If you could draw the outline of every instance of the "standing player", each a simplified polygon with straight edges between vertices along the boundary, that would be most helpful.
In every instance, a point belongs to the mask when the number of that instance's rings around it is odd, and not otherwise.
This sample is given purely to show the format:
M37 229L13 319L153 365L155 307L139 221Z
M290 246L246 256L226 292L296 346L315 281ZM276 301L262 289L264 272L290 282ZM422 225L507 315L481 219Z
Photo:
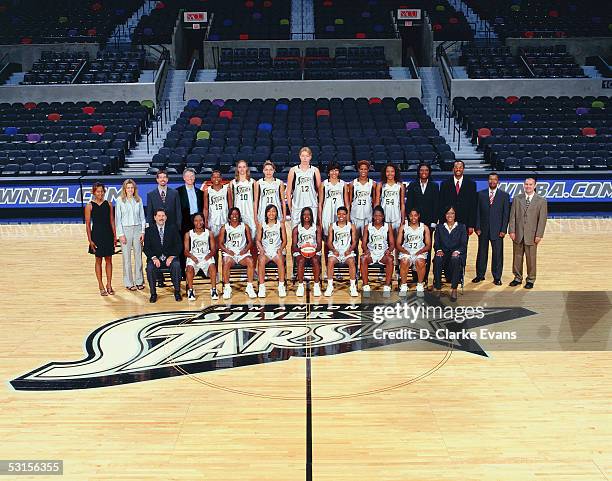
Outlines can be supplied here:
M395 165L389 162L381 173L381 182L377 185L376 192L376 205L380 205L384 209L386 221L392 226L396 235L399 228L404 222L405 218L405 188L400 179L400 173L399 168Z
M323 236L327 238L329 226L337 221L337 209L342 206L344 207L349 205L348 189L345 182L339 178L340 168L338 164L332 162L328 169L328 178L319 185L319 217L321 221Z
M278 287L278 293L279 297L286 297L285 278L285 265L283 253L287 244L286 231L284 221L278 218L278 210L275 205L271 204L265 208L265 222L258 224L257 231L257 245L259 250L258 261L258 276L259 284L258 297L262 298L266 297L265 280L265 266L269 261L273 261L277 266L279 278Z
M350 285L349 292L352 297L358 296L356 281L356 272L355 251L357 244L357 236L356 229L351 223L347 221L348 215L348 209L342 206L337 209L337 216L338 220L330 226L330 234L327 238L326 243L327 250L329 254L327 261L327 277L328 281L327 288L324 295L329 298L333 293L333 284L334 268L337 263L346 263L349 269Z
M228 216L229 206L232 202L232 194L230 189L228 189L228 184L224 184L221 172L215 169L211 174L210 185L201 185L204 192L204 213L205 227L215 236L217 249L220 244L221 240L219 235L222 227L227 222ZM217 258L217 253L215 250L213 258Z
M253 287L254 263L250 252L253 243L249 227L242 220L240 211L237 207L232 207L229 212L229 222L222 227L220 232L221 242L219 247L223 254L223 281L224 285L223 294L223 299L230 299L232 295L232 289L229 280L231 267L237 263L247 268L247 278L246 293L251 298L257 297Z
M429 229L427 226L420 222L420 213L416 208L412 208L409 213L409 217L400 228L396 242L396 246L399 253L400 267L400 277L401 281L399 295L405 296L408 290L407 279L408 273L411 267L415 268L417 272L418 281L416 289L418 297L424 296L424 281L427 257L427 253L431 250L431 239Z
M321 183L321 176L318 168L311 165L312 155L312 150L308 147L302 147L299 152L300 164L290 169L288 176L286 189L288 206L291 212L291 218L292 228L300 224L301 212L306 207L310 207L313 214L313 224L317 225L317 220L316 215L318 211L318 190Z
M321 262L322 236L321 227L316 225L313 221L313 212L310 207L306 207L301 211L299 224L293 228L292 235L292 251L295 262L297 266L297 277L298 283L296 291L296 297L304 297L304 274L306 262L310 258L314 278L313 291L314 296L321 296L320 280L321 268ZM316 251L315 255L307 259L301 252L302 247L307 246L315 246Z
M364 230L364 226L372 221L374 190L375 184L373 180L368 177L369 174L370 162L366 160L360 160L357 165L359 176L349 186L349 197L352 201L350 211L350 216L351 222L356 228L359 236L363 235Z
M256 234L256 205L258 198L258 185L250 176L250 171L246 160L239 160L236 165L235 177L230 183L233 201L233 206L239 209L244 223L249 227L252 236Z
M384 210L379 205L373 209L372 222L365 225L363 230L362 241L361 272L363 285L362 289L365 293L370 292L369 279L369 265L379 263L385 265L385 284L383 287L383 292L390 292L391 288L394 260L393 254L395 243L393 229L385 220Z
M200 271L206 276L210 277L212 287L210 293L212 301L219 299L217 291L217 272L214 255L216 248L215 237L204 226L204 218L202 214L196 212L191 221L195 227L184 234L184 253L186 260L186 273L187 295L188 300L193 301L196 299L193 283L194 276Z
M266 222L266 218L265 213L268 206L273 205L277 208L278 216L284 221L286 217L286 208L284 200L285 196L285 188L284 184L281 180L274 177L275 167L272 161L268 160L263 165L263 170L264 177L257 181L259 194L257 212L257 219L258 223L262 224Z

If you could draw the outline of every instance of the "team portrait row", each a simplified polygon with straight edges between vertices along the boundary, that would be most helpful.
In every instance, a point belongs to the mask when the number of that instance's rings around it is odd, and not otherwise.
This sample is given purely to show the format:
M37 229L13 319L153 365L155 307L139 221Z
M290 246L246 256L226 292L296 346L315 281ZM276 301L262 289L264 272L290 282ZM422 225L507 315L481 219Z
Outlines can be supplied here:
M287 296L287 256L291 257L297 297L305 296L304 278L307 268L311 269L313 296L332 296L337 267L346 268L350 280L349 295L359 296L357 277L362 279L361 292L370 293L369 276L373 270L384 276L383 292L391 293L393 278L397 275L399 296L408 294L408 276L415 280L417 297L424 295L433 263L433 288L439 292L444 278L450 283L450 300L456 301L458 284L463 284L469 235L477 234L478 242L475 284L484 281L490 245L492 251L491 270L494 285L501 285L503 266L503 240L508 232L513 244L512 288L523 283L523 261L528 268L524 288L532 288L535 281L537 247L543 237L547 215L547 201L535 192L536 177L525 178L523 194L518 194L511 204L509 194L498 188L499 176L494 172L488 175L488 188L478 192L474 181L464 176L464 163L459 160L454 163L453 176L439 184L431 180L431 168L426 164L419 165L416 178L406 186L401 180L399 167L390 163L383 168L379 183L370 178L371 165L366 159L357 163L358 177L348 182L340 178L340 167L333 163L327 166L327 178L323 180L320 170L311 164L313 152L306 146L299 151L300 164L290 169L286 184L275 176L275 165L270 161L264 162L261 179L253 180L247 161L237 161L234 178L228 181L216 170L198 189L195 171L188 168L183 173L184 184L176 189L169 187L167 174L162 170L156 174L157 187L148 192L145 205L134 180L126 179L114 206L105 200L105 185L94 183L92 200L84 207L90 253L96 256L95 270L101 296L112 295L112 258L117 244L122 247L124 287L131 291L144 289L142 253L146 256L146 273L151 295L150 302L157 301L157 286L164 286L163 273L170 272L176 301L182 300L180 282L185 278L187 299L196 300L193 279L199 272L211 280L210 298L219 299L217 284L220 276L223 284L222 295L225 300L232 298L231 269L237 265L246 271L246 294L251 298L266 297L266 266L274 266L278 273L278 297ZM323 263L327 280L326 290L322 292L321 283ZM103 259L107 282L103 283ZM253 286L254 279L258 280L258 292Z

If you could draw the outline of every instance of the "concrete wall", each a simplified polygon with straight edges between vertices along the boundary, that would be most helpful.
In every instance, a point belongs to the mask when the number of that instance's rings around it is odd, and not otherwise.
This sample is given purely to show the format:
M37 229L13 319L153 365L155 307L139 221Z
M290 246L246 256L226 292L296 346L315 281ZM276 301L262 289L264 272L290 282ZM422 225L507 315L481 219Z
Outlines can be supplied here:
M304 40L288 40L274 40L222 41L213 42L207 41L204 42L204 68L208 69L212 69L216 68L213 58L213 48L221 49L222 48L271 48L271 57L276 57L276 48L299 48L303 50L308 47L328 47L333 57L335 47L350 47L383 46L385 49L385 55L391 66L401 66L402 62L402 50L401 40L397 39L326 39Z
M451 99L459 96L463 97L506 96L579 96L612 96L612 88L603 88L606 83L606 79L451 79Z
M95 58L99 49L99 44L93 44L83 43L59 44L41 44L19 45L0 45L0 59L9 52L9 61L22 65L22 71L30 71L33 63L40 59L42 51L68 52L81 51L85 51L89 52L90 58Z
M325 98L338 97L342 98L375 97L412 97L421 98L421 79L411 80L313 80L291 81L239 82L186 82L186 99L212 99L219 98L223 99L232 98L239 99L270 98L274 99L283 98Z
M586 57L600 55L605 57L612 55L612 37L583 37L579 38L547 38L543 39L511 38L506 39L506 44L516 53L519 47L533 47L557 45L565 45L568 52L574 56L579 64L584 64Z
M73 101L114 101L151 100L155 101L155 83L122 83L118 84L82 84L38 85L0 86L0 98L2 102L44 102L56 101L60 102Z

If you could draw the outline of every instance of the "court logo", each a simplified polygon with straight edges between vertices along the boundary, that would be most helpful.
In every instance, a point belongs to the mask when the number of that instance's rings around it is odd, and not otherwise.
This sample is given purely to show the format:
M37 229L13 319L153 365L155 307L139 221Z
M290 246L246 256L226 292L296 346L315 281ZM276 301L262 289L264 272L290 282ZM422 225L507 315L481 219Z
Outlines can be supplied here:
M359 304L291 305L223 305L211 306L201 311L178 311L134 316L115 321L100 327L89 335L85 343L86 357L78 361L51 362L11 381L15 390L63 390L101 387L285 360L291 357L331 355L407 342L403 337L380 339L374 332L381 329L381 320L375 318L375 310L380 304ZM429 330L434 333L442 329L453 331L475 328L535 314L524 308L496 308L484 309L482 318L464 322L442 317L405 321L387 327L393 330ZM484 356L485 352L475 339L459 337L445 340L433 335L426 341ZM408 303L423 303L416 298Z

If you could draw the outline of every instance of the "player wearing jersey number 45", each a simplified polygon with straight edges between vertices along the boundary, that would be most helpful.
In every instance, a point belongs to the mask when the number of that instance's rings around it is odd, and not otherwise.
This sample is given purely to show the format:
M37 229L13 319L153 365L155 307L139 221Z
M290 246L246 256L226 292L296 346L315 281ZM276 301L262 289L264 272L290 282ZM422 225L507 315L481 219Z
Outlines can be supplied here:
M204 218L202 214L196 212L191 221L195 227L184 234L184 252L186 260L186 269L187 297L190 302L196 299L195 292L193 285L194 276L200 271L206 276L210 277L211 283L211 299L216 301L219 297L217 291L217 271L214 256L216 249L215 238L210 231L204 228Z
M400 266L400 287L399 296L405 296L408 290L407 279L408 273L411 268L416 269L418 282L416 290L419 297L424 296L424 281L426 266L427 255L431 247L431 240L429 228L420 221L420 212L415 208L411 208L408 218L400 228L396 242L396 246L399 254Z
M356 269L355 252L357 244L357 235L356 228L351 223L347 221L348 215L348 211L346 207L339 207L337 210L337 221L331 225L326 244L328 254L327 265L327 274L328 284L324 295L329 298L333 293L334 288L333 285L334 269L337 263L344 263L349 267L350 285L349 292L352 297L358 296L356 281Z
M273 261L277 267L279 279L278 286L278 293L279 297L286 297L285 280L285 265L283 253L287 242L285 225L283 221L278 218L278 208L274 205L270 203L265 210L266 223L258 224L257 230L258 264L258 276L259 284L258 297L262 298L266 297L265 278L265 267L268 262Z

